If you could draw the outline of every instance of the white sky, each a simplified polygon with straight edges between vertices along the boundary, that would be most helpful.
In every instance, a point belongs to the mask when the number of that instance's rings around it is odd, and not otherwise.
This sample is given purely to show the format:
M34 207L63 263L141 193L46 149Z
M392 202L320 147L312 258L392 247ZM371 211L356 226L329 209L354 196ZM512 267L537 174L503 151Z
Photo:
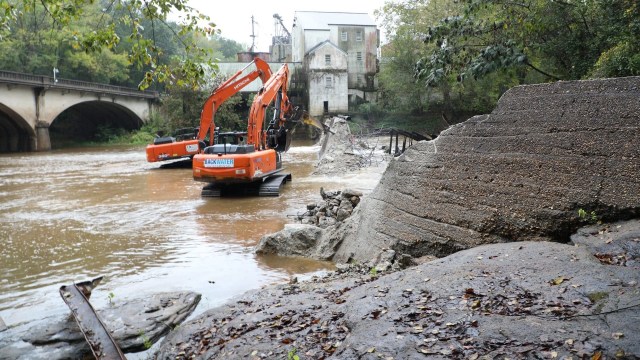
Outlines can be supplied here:
M313 1L307 0L290 1L284 0L228 0L224 1L208 0L190 0L189 5L208 15L221 31L221 36L234 40L247 46L251 46L251 18L252 14L257 23L254 27L256 38L256 51L267 51L275 31L273 14L277 13L281 16L286 27L290 32L293 23L294 11L301 11L355 12L368 13L375 22L379 24L374 15L374 11L384 5L384 0L317 0Z

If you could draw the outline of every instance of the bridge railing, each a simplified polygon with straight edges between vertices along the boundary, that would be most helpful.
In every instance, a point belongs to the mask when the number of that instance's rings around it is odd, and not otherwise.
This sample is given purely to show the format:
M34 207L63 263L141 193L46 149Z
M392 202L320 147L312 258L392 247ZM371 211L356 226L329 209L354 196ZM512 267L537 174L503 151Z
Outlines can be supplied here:
M56 79L48 76L28 74L0 70L0 83L20 84L22 85L39 86L47 88L55 88L94 92L99 93L121 95L146 98L159 98L159 93L156 91L141 91L137 89L125 87L104 84L58 78Z

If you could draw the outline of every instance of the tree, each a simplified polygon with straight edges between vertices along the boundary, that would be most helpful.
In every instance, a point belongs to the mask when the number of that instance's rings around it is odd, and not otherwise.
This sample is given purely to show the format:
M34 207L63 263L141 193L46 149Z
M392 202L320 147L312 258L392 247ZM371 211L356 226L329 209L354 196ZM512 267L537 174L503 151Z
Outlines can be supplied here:
M0 46L4 49L24 43L26 47L43 50L35 54L25 50L23 59L3 53L1 60L13 63L24 59L30 64L25 68L34 72L50 72L63 52L77 51L89 54L112 53L111 60L122 61L122 56L141 73L138 85L142 90L155 82L166 83L174 86L196 88L202 84L207 70L215 67L212 61L211 52L196 45L196 38L211 36L216 33L215 24L208 22L209 18L187 5L187 0L103 0L97 2L93 0L42 0L38 2L25 0L1 0L0 5ZM99 70L101 64L75 54L76 65L81 64L92 72ZM171 23L166 19L170 13L181 13L181 20L177 23ZM170 48L178 43L182 52ZM48 41L48 46L38 47Z
M440 19L449 15L459 6L448 0L418 0L416 1L407 1L387 2L382 9L376 11L376 16L382 21L382 25L389 37L389 44L383 45L382 52L380 79L380 86L382 94L382 101L385 108L400 112L423 113L429 105L429 91L420 83L415 81L414 74L415 65L427 50L427 46L422 40L421 34Z
M527 0L521 1L487 0L467 0L458 14L444 18L436 25L429 28L423 35L426 43L432 45L431 50L418 62L416 76L431 85L441 84L444 80L450 82L452 77L459 81L469 78L475 79L507 69L515 69L521 82L534 82L565 79L577 79L584 78L594 71L594 65L602 58L600 69L606 69L607 54L612 54L611 58L619 58L622 52L629 59L618 74L635 75L639 70L636 64L638 51L638 6L635 0L587 0L583 1L563 0Z
M213 39L217 44L216 50L221 54L221 60L228 61L237 61L237 52L242 52L247 47L231 39L227 39L216 35Z

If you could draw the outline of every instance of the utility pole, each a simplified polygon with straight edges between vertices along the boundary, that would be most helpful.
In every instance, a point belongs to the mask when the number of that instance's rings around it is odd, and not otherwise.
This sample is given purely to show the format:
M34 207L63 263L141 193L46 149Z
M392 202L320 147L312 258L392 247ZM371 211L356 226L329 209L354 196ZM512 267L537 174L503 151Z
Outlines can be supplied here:
M251 52L255 52L255 39L254 24L256 23L254 19L254 18L253 14L251 18L252 24L252 34L251 32L252 44L250 50Z

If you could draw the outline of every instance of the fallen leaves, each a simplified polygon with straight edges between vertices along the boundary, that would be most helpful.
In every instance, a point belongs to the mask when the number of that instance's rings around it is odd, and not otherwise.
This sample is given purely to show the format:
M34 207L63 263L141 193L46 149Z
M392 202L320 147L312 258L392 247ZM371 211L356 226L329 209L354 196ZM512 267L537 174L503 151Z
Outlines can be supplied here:
M619 254L601 253L597 253L593 255L603 264L609 265L626 266L628 258L627 259L627 254L628 253L624 252Z

